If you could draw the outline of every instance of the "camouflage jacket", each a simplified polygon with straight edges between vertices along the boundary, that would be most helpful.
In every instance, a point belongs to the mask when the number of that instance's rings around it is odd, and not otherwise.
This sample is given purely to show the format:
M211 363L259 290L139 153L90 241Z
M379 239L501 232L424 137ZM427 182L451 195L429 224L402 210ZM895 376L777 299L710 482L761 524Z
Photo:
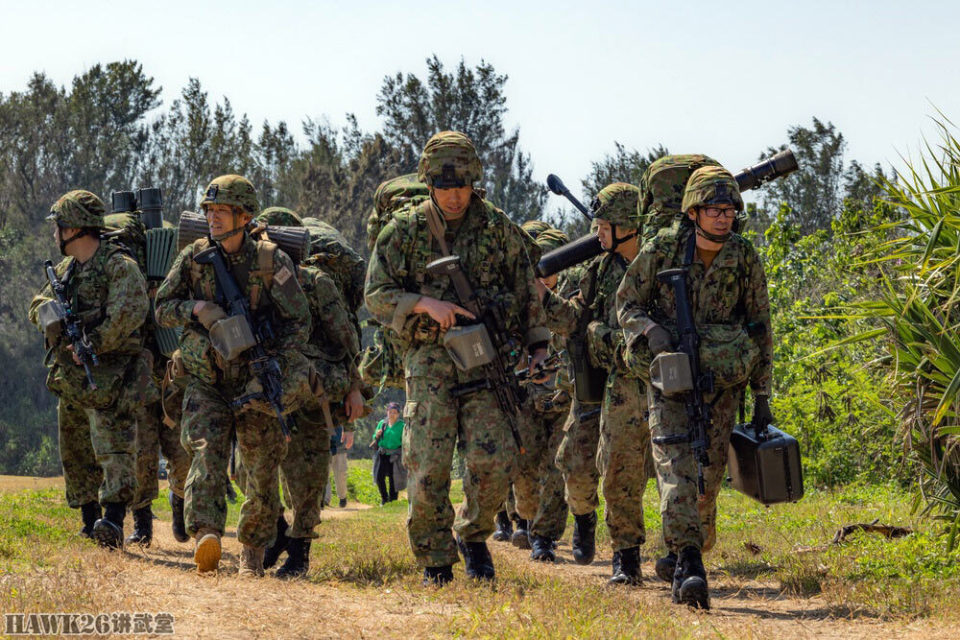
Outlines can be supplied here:
M695 324L700 335L702 366L708 370L726 370L730 360L741 361L752 390L757 394L769 395L771 387L772 355L772 340L766 277L759 256L750 241L734 233L717 254L708 270L695 252L690 268L688 282ZM673 287L656 280L658 271L682 265L693 228L685 226L674 232L662 232L645 243L640 253L630 266L617 293L618 317L623 330L628 352L639 354L637 364L650 359L643 333L652 324L657 322L676 336L676 309Z
M625 342L617 320L616 291L627 268L625 260L619 255L605 252L588 263L581 276L578 293L568 299L550 291L544 299L544 305L551 329L561 335L570 336L586 313L589 317L586 338L592 364L609 371L622 364L618 358Z
M102 377L115 378L124 372L133 358L141 353L142 332L149 308L145 281L134 259L123 250L107 242L101 242L100 246L88 261L82 264L72 257L65 258L55 268L58 277L65 286L65 294L73 310L83 322L85 333L100 361L100 366L92 368L97 385L103 385ZM67 348L71 344L64 334L48 346L47 363L52 366L50 380L62 378L56 388L61 389L73 386L80 388L86 385L84 369L73 362L71 353ZM38 324L38 307L55 297L48 282L31 301L29 312L30 322Z
M525 345L547 342L551 335L534 284L534 272L522 230L508 219L502 211L474 195L455 235L447 240L450 253L458 256L482 308L498 306L506 323L506 331ZM414 207L397 212L379 235L367 274L365 297L367 308L377 320L394 330L406 345L437 343L441 340L440 326L426 314L415 314L412 309L423 295L441 300L461 304L448 277L427 274L426 264L443 256L427 225L426 209L434 204L429 200Z
M346 361L350 376L359 385L359 374L356 369L355 360L360 348L359 336L350 314L333 278L324 271L316 267L301 265L298 269L298 277L302 289L308 301L313 322L309 341L301 350L309 359L322 359L333 362Z
M265 345L269 351L300 352L310 339L311 326L310 307L297 279L293 262L284 252L268 242L252 240L246 233L240 251L227 257L227 261L240 287L245 293L254 316L270 318L275 336L273 344ZM156 320L160 326L169 327L184 326L180 347L187 372L211 383L218 379L214 366L223 370L223 363L213 362L207 331L192 313L197 301L215 301L227 311L225 301L218 299L213 267L196 263L192 257L209 246L209 239L202 238L183 248L156 294ZM261 264L264 251L272 251L272 272L267 264Z

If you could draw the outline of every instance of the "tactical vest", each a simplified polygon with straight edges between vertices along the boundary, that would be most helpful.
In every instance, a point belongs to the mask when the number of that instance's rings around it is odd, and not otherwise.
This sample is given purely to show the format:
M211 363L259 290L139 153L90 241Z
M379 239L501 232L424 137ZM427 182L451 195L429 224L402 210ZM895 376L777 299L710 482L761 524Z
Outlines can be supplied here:
M267 293L271 289L273 280L275 254L278 247L274 243L264 240L256 240L257 250L257 269L249 270L249 264L232 265L231 270L241 290L246 289L251 276L257 276L262 279ZM191 259L190 268L190 286L196 299L208 300L212 301L216 299L216 293L211 278L203 279L203 272L204 266ZM258 282L250 288L249 299L251 312L256 313L260 306L262 290ZM194 242L193 256L210 247L210 238L201 238Z

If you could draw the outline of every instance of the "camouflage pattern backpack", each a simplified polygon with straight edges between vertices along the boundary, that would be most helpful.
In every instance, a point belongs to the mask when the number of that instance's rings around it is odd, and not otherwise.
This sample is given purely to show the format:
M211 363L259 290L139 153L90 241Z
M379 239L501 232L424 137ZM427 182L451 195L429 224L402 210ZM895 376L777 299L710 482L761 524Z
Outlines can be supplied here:
M330 224L313 217L306 217L302 219L303 227L308 228L310 235L310 257L304 260L304 264L319 267L332 276L352 315L356 314L363 303L363 288L366 266L364 258L352 248L342 233Z
M368 248L372 251L379 233L388 222L392 213L409 204L416 204L430 197L427 185L418 181L416 172L403 175L381 183L374 194L374 206L367 220Z
M686 183L693 172L703 166L722 166L715 160L703 154L680 154L665 156L654 161L647 169L641 178L639 187L641 194L639 206L639 213L642 224L641 243L655 236L659 231L677 224L685 224L686 217L681 208Z

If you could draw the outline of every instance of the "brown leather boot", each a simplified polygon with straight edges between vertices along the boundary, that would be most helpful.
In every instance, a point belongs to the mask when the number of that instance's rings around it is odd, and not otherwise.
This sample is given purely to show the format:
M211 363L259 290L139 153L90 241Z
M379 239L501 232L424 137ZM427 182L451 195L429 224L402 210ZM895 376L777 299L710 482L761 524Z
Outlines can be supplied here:
M244 544L241 553L238 575L242 577L246 576L253 577L262 577L264 574L263 562L265 547L255 547Z
M199 573L217 572L221 555L221 549L220 534L212 528L201 528L197 533L194 559L197 565L197 569Z

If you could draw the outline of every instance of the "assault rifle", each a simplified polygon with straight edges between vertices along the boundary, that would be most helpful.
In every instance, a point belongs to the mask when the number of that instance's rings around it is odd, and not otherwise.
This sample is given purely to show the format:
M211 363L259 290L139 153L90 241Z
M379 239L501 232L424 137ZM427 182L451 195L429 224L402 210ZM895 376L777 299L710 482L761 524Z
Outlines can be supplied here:
M85 334L81 320L72 309L66 296L63 283L57 277L52 262L48 259L44 264L47 277L57 302L63 310L63 323L67 336L73 347L73 353L79 358L85 371L90 388L96 390L97 386L92 375L91 366L99 366L99 360L89 340Z
M231 322L232 326L228 330L240 345L240 349L247 352L251 367L262 387L261 391L240 396L231 403L233 407L240 408L252 400L263 399L270 403L275 412L285 439L289 442L292 419L284 415L282 396L282 375L278 360L267 353L263 345L275 338L271 323L266 320L257 321L253 316L246 298L234 278L219 247L213 246L196 254L193 259L200 264L209 264L213 266L218 291L226 301L228 318L221 320L217 324Z
M563 366L563 358L567 351L560 351L552 354L540 363L534 370L532 375L527 368L517 370L513 373L521 384L555 373Z
M455 327L448 331L445 345L458 366L465 370L482 367L483 379L456 386L451 392L455 398L482 390L489 390L494 393L501 410L506 415L513 437L521 454L525 453L518 427L519 408L526 396L512 368L504 359L503 350L511 347L514 341L507 334L503 315L499 308L492 306L482 307L462 268L459 256L450 255L430 262L426 267L429 274L448 276L452 282L461 305L477 318L478 324Z
M710 408L703 396L714 391L714 377L712 372L703 371L701 367L699 348L700 339L694 322L687 282L687 277L695 243L695 236L691 234L690 245L687 250L688 257L682 267L664 270L657 273L658 281L673 286L677 318L677 328L680 335L678 353L661 353L658 358L672 358L674 375L668 376L673 380L681 380L677 390L685 388L684 394L689 429L687 434L655 437L652 442L659 445L689 443L698 463L698 495L704 495L704 467L710 464L708 453L709 441L708 428L711 423ZM654 379L655 375L651 373L652 385L660 387ZM655 368L661 369L661 364L655 360ZM676 362L677 356L682 361Z

